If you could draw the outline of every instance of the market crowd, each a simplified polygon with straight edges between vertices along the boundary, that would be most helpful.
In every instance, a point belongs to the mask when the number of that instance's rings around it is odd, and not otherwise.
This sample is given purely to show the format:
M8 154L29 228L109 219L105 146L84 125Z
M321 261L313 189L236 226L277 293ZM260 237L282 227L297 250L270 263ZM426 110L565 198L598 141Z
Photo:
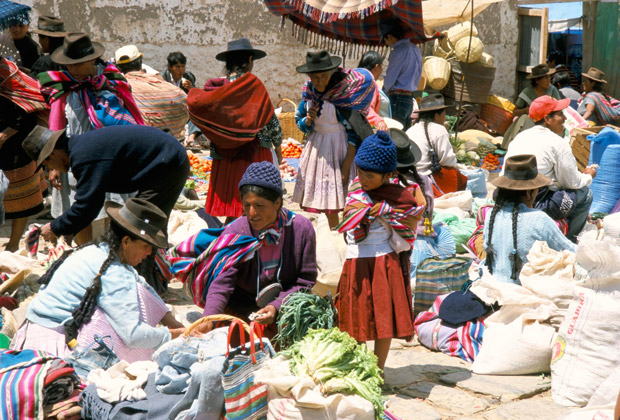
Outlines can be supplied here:
M113 60L105 61L105 47L85 33L70 32L61 17L41 16L35 24L26 19L2 23L9 28L0 38L0 188L4 193L4 216L12 224L6 251L17 252L30 218L42 212L44 197L49 195L53 220L27 234L54 242L63 237L75 246L54 262L41 279L41 289L28 306L26 318L11 342L11 348L41 350L64 358L89 345L94 334L114 337L114 354L129 362L150 360L155 350L187 331L160 299L168 280L162 266L179 270L204 316L226 314L260 324L269 339L278 334L277 316L288 295L314 287L318 276L315 227L307 218L288 209L281 175L283 131L268 91L252 70L268 55L245 38L233 40L214 58L223 64L222 75L213 75L201 87L190 70L192 61L181 52L171 52L159 73L134 44L115 50ZM309 51L295 71L306 75L294 121L305 137L291 200L306 212L325 215L334 240L346 240L346 255L335 299L339 328L359 342L373 341L379 369L385 366L392 338L411 339L414 335L413 293L410 280L412 252L419 237L435 237L433 211L435 198L467 189L467 176L461 173L445 122L449 105L440 93L423 94L422 55L396 20L381 24L382 41L390 48L389 66L378 52L367 52L355 68L343 68L341 58L326 51ZM575 251L592 203L591 183L598 173L596 164L580 171L564 135L564 110L571 106L598 124L619 124L620 108L605 92L605 74L594 67L582 74L583 93L576 91L568 70L542 63L531 70L531 85L518 95L502 172L492 182L496 187L493 205L481 224L484 255L480 267L498 281L520 285L520 272L535 241L544 241L555 251ZM185 187L191 168L186 148L208 147L212 165L203 213L214 225L169 250L167 224L178 197L194 194ZM104 220L107 227L104 237L93 238L93 221ZM197 332L207 332L217 325L205 322Z

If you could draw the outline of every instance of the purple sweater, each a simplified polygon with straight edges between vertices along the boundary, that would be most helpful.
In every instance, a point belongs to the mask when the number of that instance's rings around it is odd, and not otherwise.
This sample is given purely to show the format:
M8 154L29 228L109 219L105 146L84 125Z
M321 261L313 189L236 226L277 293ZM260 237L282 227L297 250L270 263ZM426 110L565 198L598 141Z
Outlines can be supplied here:
M315 284L317 276L316 251L316 240L314 228L309 220L302 216L296 214L291 225L284 228L282 255L280 262L280 281L284 291L271 303L278 311L285 296L304 288L310 288ZM209 287L203 314L205 316L223 313L227 306L245 316L259 309L256 303L256 283L258 267L257 261L258 251L253 259L234 266L225 271L215 278ZM232 223L225 229L224 234L238 234L250 236L255 236L252 231L247 218L243 216ZM274 282L261 273L260 282L261 289Z

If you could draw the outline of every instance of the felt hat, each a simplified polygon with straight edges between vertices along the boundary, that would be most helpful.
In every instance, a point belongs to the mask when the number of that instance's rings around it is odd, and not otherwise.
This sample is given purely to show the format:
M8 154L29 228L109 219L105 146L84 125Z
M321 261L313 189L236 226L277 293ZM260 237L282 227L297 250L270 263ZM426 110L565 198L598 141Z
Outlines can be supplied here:
M404 131L394 128L390 128L388 132L394 143L397 149L397 167L399 168L412 166L420 160L421 156L421 151L417 145L410 139Z
M105 50L104 46L97 42L92 42L89 36L84 33L70 33L65 36L63 46L56 49L50 56L55 63L64 65L69 64L78 64L101 57Z
M42 126L37 125L27 136L22 143L22 147L30 158L35 161L37 168L42 164L45 159L52 153L59 138L64 134L65 130L54 131Z
M128 45L120 48L115 51L115 60L117 64L126 64L131 62L143 56L135 45Z
M546 65L545 63L534 66L530 74L526 76L526 79L535 79L540 78L547 75L551 75L555 73L556 69L550 69L547 64Z
M157 248L168 248L167 231L168 218L164 212L155 205L143 199L131 197L127 200L124 205L110 201L106 202L104 207L106 212L110 218L124 229L144 241Z
M219 53L215 56L216 60L221 61L225 61L230 53L239 52L251 52L254 60L260 59L265 57L266 53L262 50L254 49L250 42L248 38L243 37L239 39L228 42L227 46L227 50Z
M381 174L385 174L393 172L397 169L397 149L389 134L385 131L377 131L377 133L368 137L363 141L356 154L354 160L357 167L365 171L373 172Z
M555 111L560 111L569 107L570 105L570 99L566 98L565 99L557 100L553 98L548 95L542 95L534 100L530 105L528 113L529 117L536 122L540 121L546 116Z
M592 67L590 67L587 73L582 73L582 77L583 76L591 80L599 82L604 84L608 82L604 79L604 73L600 70L596 68Z
M245 185L255 185L277 192L281 197L283 193L282 181L279 169L271 162L264 161L260 162L254 162L247 168L238 185L240 190Z
M457 291L449 294L443 301L440 307L438 317L443 321L452 325L458 325L478 318L486 314L491 308L470 291L464 292Z
M68 34L65 30L64 22L58 18L54 16L39 16L37 26L37 28L32 30L33 33L50 37L64 37Z
M342 63L342 59L339 57L330 55L327 50L323 50L319 51L309 51L306 55L306 63L295 68L298 73L312 73L328 71L337 68Z
M512 190L519 190L524 191L543 187L548 185L553 181L548 177L538 173L536 157L533 155L516 155L505 159L504 166L504 173L490 182L497 187Z
M448 107L445 103L443 95L439 94L429 94L421 99L420 103L420 107L417 113L422 113L431 111L440 110L444 109Z

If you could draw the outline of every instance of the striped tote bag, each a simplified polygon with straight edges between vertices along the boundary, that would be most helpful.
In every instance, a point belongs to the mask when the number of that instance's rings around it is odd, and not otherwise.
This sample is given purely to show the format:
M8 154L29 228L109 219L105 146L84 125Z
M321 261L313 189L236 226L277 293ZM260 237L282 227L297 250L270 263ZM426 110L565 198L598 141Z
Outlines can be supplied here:
M426 259L418 266L416 277L416 282L414 292L414 316L421 312L429 310L433 304L437 296L460 290L463 285L469 278L468 272L473 260L469 258L456 256L446 258L434 257Z

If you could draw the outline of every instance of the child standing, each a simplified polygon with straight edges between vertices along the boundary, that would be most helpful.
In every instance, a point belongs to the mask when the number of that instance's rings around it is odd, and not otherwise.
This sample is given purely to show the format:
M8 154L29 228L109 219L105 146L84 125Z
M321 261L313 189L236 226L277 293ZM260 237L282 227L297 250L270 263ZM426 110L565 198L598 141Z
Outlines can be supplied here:
M417 226L425 205L418 206L414 197L408 190L392 180L397 168L397 149L387 132L380 131L364 140L355 157L358 175L350 187L344 212L344 220L339 227L340 232L346 232L347 246L347 257L340 279L336 304L339 314L339 328L348 333L359 342L374 340L379 368L384 369L392 338L410 339L413 335L412 293L409 278L409 252L414 244Z

